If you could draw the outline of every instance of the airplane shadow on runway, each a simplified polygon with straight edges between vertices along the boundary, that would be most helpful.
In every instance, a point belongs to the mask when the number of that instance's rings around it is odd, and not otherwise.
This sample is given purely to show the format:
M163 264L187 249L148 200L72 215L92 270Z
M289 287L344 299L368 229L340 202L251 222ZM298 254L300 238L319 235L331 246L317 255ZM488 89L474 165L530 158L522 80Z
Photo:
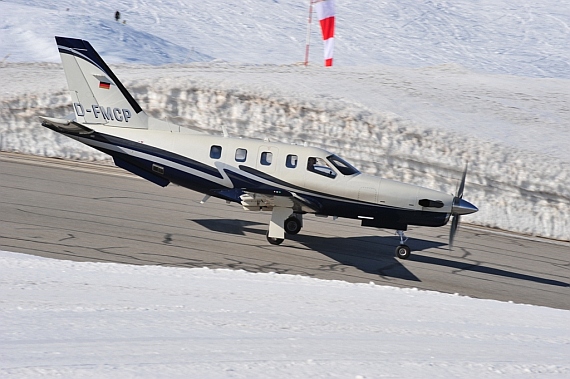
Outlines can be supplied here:
M346 269L342 266L350 266L367 273L384 277L399 278L405 280L421 282L421 280L406 268L395 256L395 248L399 242L397 236L360 236L344 238L336 237L326 237L301 234L295 235L288 235L287 239L298 243L339 263L324 265L317 269L324 271L335 271L342 272ZM412 248L412 254L409 259L410 261L446 267L462 271L468 271L534 282L553 286L570 287L568 283L481 265L467 262L463 262L426 255L417 254L422 251L447 245L440 242L412 238L406 243ZM212 231L240 235L244 236L248 233L266 235L266 225L261 223L234 219L203 219L201 220L190 220ZM293 249L296 247L286 246Z
M408 270L395 256L395 248L398 241L398 237L362 236L344 238L336 237L324 237L299 234L297 235L287 235L287 240L294 241L314 251L329 257L337 263L330 263L315 267L319 271L338 272L346 271L346 266L350 266L367 273L381 276L421 282L421 280ZM212 231L240 235L251 233L266 236L266 225L261 223L232 219L203 219L201 220L191 220ZM441 243L431 241L415 239L410 246L415 252L435 247L441 246ZM291 249L299 249L299 247L286 246L286 241L284 247Z

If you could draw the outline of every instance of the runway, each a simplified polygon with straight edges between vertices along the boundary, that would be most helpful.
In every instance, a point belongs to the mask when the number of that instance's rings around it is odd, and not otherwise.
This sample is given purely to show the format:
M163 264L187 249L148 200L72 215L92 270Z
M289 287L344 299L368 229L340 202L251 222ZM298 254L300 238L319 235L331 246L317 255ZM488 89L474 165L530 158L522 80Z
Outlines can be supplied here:
M114 167L98 164L75 162L0 152L0 250L10 251L68 260L135 264L240 269L255 272L271 272L320 278L424 289L488 299L570 309L570 244L527 237L481 228L462 225L456 239L454 251L450 251L447 246L449 227L437 228L414 227L406 232L413 255L404 261L394 258L394 250L399 241L393 231L360 227L359 221L305 216L305 226L299 235L290 237L280 246L270 245L265 238L270 212L245 212L240 206L212 198L205 205L198 204L204 195L173 185L162 188Z

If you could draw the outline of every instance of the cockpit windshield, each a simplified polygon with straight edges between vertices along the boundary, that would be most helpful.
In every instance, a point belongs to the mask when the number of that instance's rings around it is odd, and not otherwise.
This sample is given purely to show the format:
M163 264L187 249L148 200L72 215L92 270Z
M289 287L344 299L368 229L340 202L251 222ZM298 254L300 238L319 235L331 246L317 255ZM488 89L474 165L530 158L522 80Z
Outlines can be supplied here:
M335 167L339 171L344 175L350 176L349 175L359 174L361 172L353 166L352 165L336 155L334 155L334 154L327 157L327 160L332 163Z

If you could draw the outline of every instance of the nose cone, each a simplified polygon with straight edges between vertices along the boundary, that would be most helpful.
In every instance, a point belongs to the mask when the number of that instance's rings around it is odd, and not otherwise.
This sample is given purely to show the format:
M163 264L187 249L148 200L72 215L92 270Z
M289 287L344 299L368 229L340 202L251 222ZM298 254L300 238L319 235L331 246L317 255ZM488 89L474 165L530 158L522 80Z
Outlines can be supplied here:
M455 197L457 198L454 199L454 203L452 207L452 214L460 215L464 215L474 213L478 211L478 208L469 202L460 198Z

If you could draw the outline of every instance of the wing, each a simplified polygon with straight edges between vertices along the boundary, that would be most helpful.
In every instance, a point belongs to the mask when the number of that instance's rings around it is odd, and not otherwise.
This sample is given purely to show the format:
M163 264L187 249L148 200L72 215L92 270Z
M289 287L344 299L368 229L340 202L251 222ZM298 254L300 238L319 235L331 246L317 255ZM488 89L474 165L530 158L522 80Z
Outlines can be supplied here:
M244 209L254 211L267 210L271 210L275 207L286 208L290 208L297 213L320 213L322 206L316 201L304 195L297 194L297 193L284 190L270 189L265 190L261 188L249 189L239 189L238 188L215 191L218 196L228 200L240 202Z
M279 193L269 194L271 193L264 193L245 191L243 195L240 196L242 206L248 210L256 210L265 209L269 210L275 207L291 208L295 213L320 213L321 205L314 201L306 197L297 194L293 192L283 191Z

